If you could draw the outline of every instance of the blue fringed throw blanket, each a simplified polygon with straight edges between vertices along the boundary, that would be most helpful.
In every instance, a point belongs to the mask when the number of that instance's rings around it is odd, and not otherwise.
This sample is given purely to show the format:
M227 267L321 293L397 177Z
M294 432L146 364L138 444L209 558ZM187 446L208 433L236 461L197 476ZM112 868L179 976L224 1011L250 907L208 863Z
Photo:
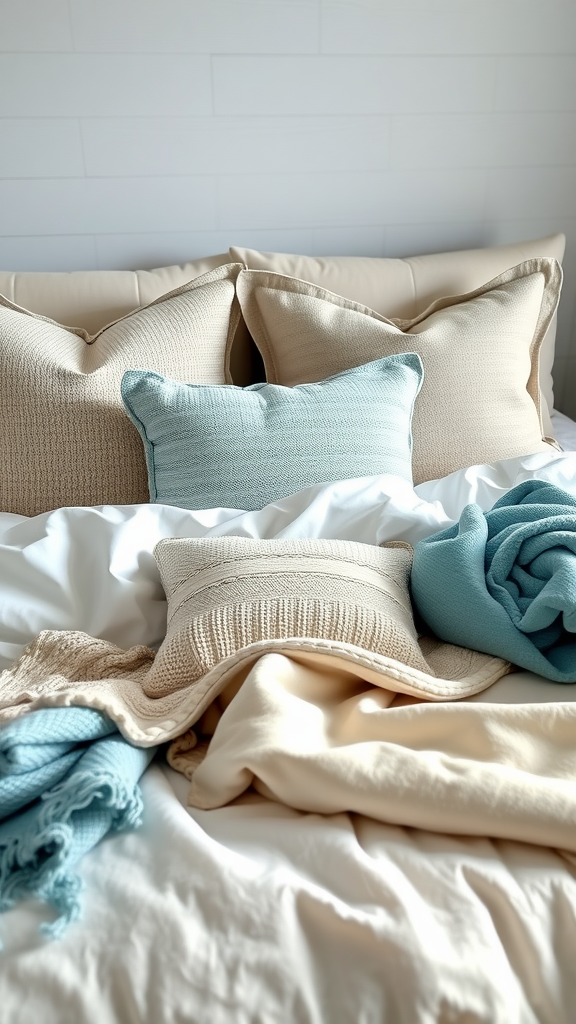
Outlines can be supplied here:
M8 909L19 899L36 897L52 903L61 914L55 922L40 926L51 937L59 936L68 923L79 915L81 882L72 870L79 860L109 832L135 828L141 823L142 803L138 781L154 754L156 748L140 749L123 739L112 722L98 711L80 707L40 709L8 724L0 730L0 911Z
M484 513L475 503L465 507L458 524L420 542L415 548L411 582L413 601L420 614L432 631L445 641L498 656L558 682L576 683L576 499L566 491L543 481L531 480L517 486L498 500L491 510Z

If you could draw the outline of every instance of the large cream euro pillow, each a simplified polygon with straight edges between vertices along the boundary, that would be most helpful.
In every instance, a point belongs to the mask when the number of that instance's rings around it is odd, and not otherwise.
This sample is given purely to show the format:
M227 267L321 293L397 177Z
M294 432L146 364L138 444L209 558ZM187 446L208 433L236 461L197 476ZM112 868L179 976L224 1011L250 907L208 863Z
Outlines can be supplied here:
M553 257L562 262L566 240L564 234L558 233L543 238L505 245L400 258L325 256L318 257L261 251L236 247L230 248L230 259L244 263L249 269L266 270L306 280L361 304L388 318L414 319L427 309L434 300L451 295L460 295L475 289L512 267L526 260L538 257ZM542 414L544 434L552 435L552 428L549 414L554 406L552 371L555 347L556 317L551 320L540 350L540 381Z
M0 297L0 510L29 515L68 505L127 504L149 501L145 457L139 433L124 412L119 383L127 368L150 369L186 383L224 384L229 378L227 370L231 344L240 315L234 285L241 266L228 263L175 289L91 335L84 329L67 327Z
M413 415L413 474L415 483L444 476L468 465L491 462L548 449L541 427L538 363L539 349L558 304L562 273L556 259L539 258L523 262L479 288L465 294L438 300L415 319L390 321L375 311L303 280L265 271L243 270L237 279L237 290L244 319L262 354L268 381L287 386L317 380L374 359L410 351L418 353L424 366L424 381Z

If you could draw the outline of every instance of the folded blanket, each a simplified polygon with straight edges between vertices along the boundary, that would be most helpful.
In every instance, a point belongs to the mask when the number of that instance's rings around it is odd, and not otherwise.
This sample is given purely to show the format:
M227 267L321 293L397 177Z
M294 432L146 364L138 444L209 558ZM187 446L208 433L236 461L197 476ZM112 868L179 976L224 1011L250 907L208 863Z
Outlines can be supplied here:
M81 857L109 832L138 827L143 807L137 782L154 753L154 748L143 750L133 747L119 735L115 725L102 713L86 708L56 708L37 711L10 723L0 733L0 817L5 819L0 824L0 910L6 910L18 899L36 897L52 903L61 914L53 924L40 926L46 934L55 937L79 914L81 881L71 870Z
M117 731L116 725L100 712L82 708L69 708L64 712L60 709L49 709L12 722L0 730L0 821L20 809L59 783L85 752L87 743L101 738Z
M571 683L576 681L576 499L564 490L546 482L531 480L518 485L496 502L491 511L484 512L474 503L465 507L458 524L420 542L415 549L411 580L412 598L421 616L438 637L450 642L502 657L555 681Z

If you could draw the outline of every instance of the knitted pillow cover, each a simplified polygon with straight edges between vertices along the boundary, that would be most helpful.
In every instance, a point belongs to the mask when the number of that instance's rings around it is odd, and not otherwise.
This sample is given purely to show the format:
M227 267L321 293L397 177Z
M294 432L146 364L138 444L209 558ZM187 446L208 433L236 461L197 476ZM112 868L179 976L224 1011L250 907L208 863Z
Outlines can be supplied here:
M256 384L248 387L184 385L147 371L128 371L122 379L121 392L128 413L144 438L151 501L193 509L220 507L253 510L319 482L389 473L411 481L411 421L414 403L423 379L420 357L407 353L361 365L319 382L289 388L272 384Z
M163 699L179 692L190 722L196 720L231 679L242 680L240 669L272 650L317 663L348 671L380 686L432 700L462 698L485 688L508 670L508 664L496 658L433 641L418 642L408 589L412 557L411 546L397 541L380 547L357 542L324 539L266 540L231 536L193 539L169 537L156 544L155 555L168 602L167 634L143 684L147 697Z
M414 414L413 474L415 483L441 477L466 466L548 450L541 427L538 359L539 349L558 304L562 275L559 263L551 257L527 260L471 292L438 300L412 320L390 320L372 310L308 282L269 271L242 271L237 280L237 291L244 319L263 357L267 380L289 386L310 381L378 357L410 351L420 354L424 368L424 381Z
M230 348L239 316L234 283L241 266L230 263L206 273L125 316L91 336L82 329L63 326L46 317L30 312L0 295L0 510L32 515L61 506L140 503L148 501L146 464L140 438L123 409L119 385L125 369L136 366L167 373L182 381L225 382Z

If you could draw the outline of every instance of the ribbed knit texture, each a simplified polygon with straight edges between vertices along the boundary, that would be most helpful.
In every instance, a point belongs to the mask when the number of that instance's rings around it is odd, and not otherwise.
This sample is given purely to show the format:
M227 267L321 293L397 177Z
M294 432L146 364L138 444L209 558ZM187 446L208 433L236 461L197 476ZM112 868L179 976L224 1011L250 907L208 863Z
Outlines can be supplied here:
M187 686L218 663L253 644L269 640L268 649L290 638L322 639L384 655L425 672L430 670L419 648L408 593L411 551L407 546L385 548L345 541L313 540L255 540L247 538L226 537L198 539L170 539L159 542L155 553L169 601L168 633L143 688L152 697L157 686L163 693Z
M550 449L542 440L538 363L540 347L558 304L562 277L561 267L553 257L527 260L474 291L438 300L412 320L388 320L373 310L302 280L262 270L242 271L236 285L244 319L263 356L268 381L289 386L314 381L369 360L404 352L418 352L424 367L424 383L415 408L413 423L413 474L415 483L444 476L463 467Z
M125 413L120 394L120 381L125 370L133 366L159 371L185 382L225 383L227 354L239 316L234 284L240 265L230 264L203 275L117 321L94 336L26 311L0 297L0 510L30 515L67 505L123 504L148 501L146 464L140 437Z
M246 388L183 385L153 373L127 371L122 381L122 394L127 410L144 439L149 476L151 500L196 510L223 506L251 511L319 482L390 473L411 481L411 421L414 402L421 386L422 370L419 357L409 353L361 365L323 381L291 388L268 384L253 385Z

